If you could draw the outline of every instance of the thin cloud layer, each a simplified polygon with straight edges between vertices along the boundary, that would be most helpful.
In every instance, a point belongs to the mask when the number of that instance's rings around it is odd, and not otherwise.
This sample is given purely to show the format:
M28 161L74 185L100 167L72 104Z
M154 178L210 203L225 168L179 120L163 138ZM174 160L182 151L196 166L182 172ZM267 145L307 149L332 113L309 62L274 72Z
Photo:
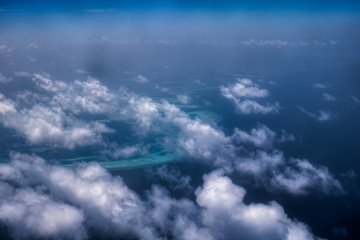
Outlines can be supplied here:
M336 97L333 96L327 93L323 93L322 96L322 100L325 101L330 101L328 102L336 101Z
M329 111L324 110L320 110L319 109L318 114L311 112L302 107L299 107L299 108L304 114L313 119L320 122L327 121L333 119L334 115L334 114Z
M7 83L13 80L12 79L12 78L4 76L0 71L0 83L4 83L2 84Z

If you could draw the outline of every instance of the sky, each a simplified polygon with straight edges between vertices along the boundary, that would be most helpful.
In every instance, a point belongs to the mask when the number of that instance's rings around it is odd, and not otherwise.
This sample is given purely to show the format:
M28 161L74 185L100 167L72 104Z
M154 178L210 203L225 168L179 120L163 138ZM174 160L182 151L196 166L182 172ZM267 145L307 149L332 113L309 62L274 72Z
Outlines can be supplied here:
M359 2L353 1L199 1L15 1L0 2L0 239L173 239L186 240L269 239L299 240L335 239L359 239L360 233L357 224L360 213L360 163L360 83L360 33Z

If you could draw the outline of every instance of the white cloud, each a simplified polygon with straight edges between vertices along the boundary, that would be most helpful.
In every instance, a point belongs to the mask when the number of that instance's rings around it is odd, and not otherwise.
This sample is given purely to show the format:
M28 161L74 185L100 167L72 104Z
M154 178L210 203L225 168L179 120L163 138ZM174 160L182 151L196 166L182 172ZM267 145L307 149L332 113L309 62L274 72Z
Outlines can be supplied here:
M80 74L86 74L87 73L84 69L78 68L77 67L74 71L75 73Z
M11 78L4 76L0 71L0 83L7 83L13 80L11 79L13 78Z
M266 126L261 124L256 128L250 129L250 133L240 130L236 128L234 129L234 133L232 137L233 140L237 143L250 143L255 145L256 146L270 146L275 138L276 135L277 134Z
M282 152L278 151L274 151L269 153L262 151L258 151L247 158L242 158L235 162L235 169L241 173L250 174L254 176L256 181L262 181L264 185L268 185L269 177L265 177L264 173L270 171L271 173L280 166L285 165L285 160Z
M343 194L344 191L339 181L334 178L329 172L327 168L323 166L315 166L307 160L294 159L286 160L282 152L278 150L275 150L269 153L262 150L258 150L247 157L241 157L234 162L234 169L241 173L249 175L254 177L255 183L266 187L270 191L277 191L281 190L296 195L303 194L307 194L311 191L315 190L325 194Z
M256 113L265 114L274 113L278 113L280 108L280 107L279 103L271 104L267 103L266 105L262 105L253 100L249 100L239 101L237 99L233 102L235 102L237 110L240 113L247 114Z
M62 147L72 149L77 146L84 146L94 144L98 144L102 142L101 133L111 132L111 130L101 123L95 122L86 123L68 116L60 109L53 109L45 107L41 105L36 105L30 109L24 109L17 111L9 103L5 110L9 113L1 117L0 119L5 126L15 130L24 136L28 140L30 144L41 144L56 147Z
M314 88L326 89L328 87L324 84L320 83L315 83L313 84Z
M321 110L320 109L318 114L316 114L311 112L302 107L299 107L300 110L305 114L311 118L312 118L320 122L325 121L327 121L333 119L334 115L334 114L329 111Z
M14 102L9 99L5 98L5 97L1 92L0 94L0 114L4 114L16 112L16 107Z
M319 110L319 116L317 118L318 121L325 121L329 120L333 118L333 114L331 112L327 111Z
M0 45L0 53L9 53L13 51L13 48L7 47L9 46L2 44L4 45Z
M46 164L43 159L33 156L18 154L13 154L9 165L0 164L0 172L5 167L12 168L19 173L17 178L2 177L2 181L15 183L19 187L9 196L1 195L0 218L4 223L11 227L14 233L25 234L36 237L53 237L79 239L85 238L84 229L95 229L103 235L128 236L138 236L142 239L154 239L151 228L146 225L143 202L129 189L125 185L120 178L113 177L97 164L83 164L74 169L69 169L54 165ZM14 201L20 192L30 192L23 197L18 202ZM11 222L6 220L11 217Z
M325 193L339 194L343 194L344 191L339 181L334 178L329 172L327 168L322 166L317 168L307 160L296 159L292 159L288 165L283 172L278 172L273 179L272 183L276 188L284 190L296 194L305 194L311 189L317 188L318 189Z
M27 44L25 48L28 50L38 49L39 48L37 43L33 42L31 42Z
M322 96L322 100L327 101L336 101L336 97L333 96L327 93L323 93Z
M87 236L83 227L84 217L82 211L70 205L52 199L48 196L35 191L34 189L27 188L23 188L19 190L9 186L11 193L6 196L1 192L2 196L0 200L0 221L4 222L10 228L15 239L42 238L60 238L83 239Z
M269 153L264 152L248 153L244 156L240 154L245 144L249 143L257 147L267 148L275 141L279 141L283 138L276 140L276 133L262 124L248 133L235 128L233 135L227 136L212 122L205 122L197 118L193 119L187 114L174 105L165 101L159 102L147 97L139 96L122 89L115 95L105 86L95 79L89 78L85 81L76 81L69 83L51 80L48 76L35 74L33 80L40 88L49 94L50 100L46 98L35 104L30 108L23 108L19 110L13 102L3 97L0 100L0 107L2 114L0 120L7 127L15 130L27 139L30 144L34 144L73 149L78 146L99 145L103 148L100 152L112 158L129 157L136 155L146 154L148 150L147 146L136 145L121 147L115 143L110 143L106 148L102 135L111 131L102 123L93 121L85 122L76 117L78 113L105 114L109 117L115 117L129 122L134 125L135 134L145 135L149 131L161 132L170 130L174 137L166 139L159 144L164 144L181 156L188 156L193 159L197 159L214 166L222 167L228 171L237 170L242 173L252 174L257 180L270 190L274 187L270 183L275 176L277 168L284 169L287 165L280 152L276 151ZM235 90L236 94L255 97L261 97L267 95L267 91L262 91L249 80L243 79L238 81L244 86L252 86L251 91ZM268 176L263 176L263 181L259 181L262 170L271 172ZM283 174L280 170L279 174Z
M180 103L184 104L188 104L190 101L190 97L186 95L177 95L177 99L181 102Z
M309 240L315 238L304 224L289 219L285 213L283 208L276 202L271 202L267 204L260 204L252 203L247 205L243 201L246 191L242 188L233 184L231 180L220 172L212 172L204 177L204 185L196 190L196 200L199 205L205 209L202 212L202 220L204 225L209 228L216 239L273 239L296 239Z
M146 83L150 81L145 77L141 75L139 75L134 79L136 81L134 82L142 83Z
M132 237L143 239L163 239L172 238L181 240L188 239L232 239L236 238L259 239L315 239L305 224L289 219L280 205L275 202L271 202L267 204L255 203L245 204L243 200L246 193L245 189L236 185L219 170L204 176L204 184L195 191L196 203L186 199L174 199L162 188L155 186L148 192L147 200L142 200L124 184L121 178L112 176L97 164L93 163L82 164L72 169L49 164L39 157L20 154L12 154L10 164L0 164L0 223L7 225L16 238L61 238L82 239L87 237L89 230L98 232L103 236L113 236L121 238Z
M358 105L359 103L360 105L360 99L354 96L350 95L349 96L353 101L354 103Z
M228 98L234 97L259 98L260 98L268 96L269 94L268 90L260 88L249 79L238 79L238 82L233 85L231 85L228 87L221 87L221 91L224 96Z
M251 40L246 40L241 42L241 45L246 46L250 46L255 47L253 46L262 47L297 47L316 46L323 46L327 45L327 43L314 40L312 41L303 41L305 40L293 41L283 40L277 39L263 40L249 39ZM330 40L328 45L334 45L337 43L334 41Z
M69 110L74 113L87 112L92 114L109 113L113 108L111 103L115 100L115 95L109 92L108 88L100 83L96 78L88 77L86 81L82 81L76 80L72 83L67 83L60 81L52 80L45 76L38 74L34 74L33 81L41 88L54 94L50 104L55 107L61 106L65 110Z
M162 92L166 93L170 91L170 89L166 87L162 87L158 85L156 85L155 88Z
M279 103L270 104L262 105L250 98L263 98L268 96L269 94L268 90L259 88L259 86L248 79L238 79L238 82L232 85L226 86L228 87L222 86L220 88L221 94L226 98L233 101L236 106L237 111L242 114L259 113L263 114L274 113L278 113L280 108Z
M31 78L32 76L32 74L28 72L24 71L15 71L13 72L15 76L20 77L24 77Z
M229 158L229 154L233 154L232 150L231 139L225 135L222 131L214 127L207 123L205 123L198 119L191 119L186 113L182 112L179 108L165 101L158 107L163 115L163 121L177 126L180 130L177 142L179 148L187 154L192 157L212 163L224 165L228 164Z

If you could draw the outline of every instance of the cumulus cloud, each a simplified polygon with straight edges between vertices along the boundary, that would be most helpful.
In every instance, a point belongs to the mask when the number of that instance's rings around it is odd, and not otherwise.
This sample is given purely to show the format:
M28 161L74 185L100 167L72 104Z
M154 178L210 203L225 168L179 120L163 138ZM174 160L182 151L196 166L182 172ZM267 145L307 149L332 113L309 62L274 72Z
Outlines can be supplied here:
M45 194L40 193L31 188L14 189L13 187L4 183L0 183L3 185L0 189L2 196L0 200L0 220L10 228L15 239L44 238L56 238L65 239L69 238L74 239L84 239L86 235L83 225L84 220L84 216L81 210L52 198ZM7 187L6 192L4 191L4 187Z
M228 87L222 86L220 88L221 94L226 98L233 101L236 106L236 110L240 113L244 114L257 113L265 114L272 113L278 113L280 108L279 102L274 104L266 103L265 105L261 105L252 98L263 98L268 96L269 94L268 90L260 88L259 86L248 79L238 79L237 83L227 86Z
M85 113L94 114L103 114L123 120L133 124L136 133L141 137L147 134L150 130L156 133L170 132L174 137L161 140L159 146L171 151L175 151L179 156L186 157L231 171L235 169L240 173L252 174L256 180L271 190L273 186L269 184L275 177L275 169L287 167L287 161L283 159L281 153L275 151L271 153L263 152L250 153L245 151L244 145L252 145L259 148L268 149L274 141L283 141L287 137L283 134L277 138L275 132L261 124L247 132L235 128L233 135L227 136L213 121L205 122L197 118L192 118L186 113L180 110L177 106L166 101L156 101L147 97L139 96L124 89L120 89L116 95L97 80L89 77L86 81L76 81L68 83L62 81L54 80L43 74L35 74L33 80L40 90L48 94L46 98L28 108L18 108L15 103L3 96L0 99L0 119L4 126L15 130L27 139L30 144L67 148L72 149L79 146L98 145L102 148L100 152L107 158L127 158L137 155L147 154L149 148L141 145L120 146L116 143L104 144L103 134L112 132L105 124L95 121L85 121L78 118L77 114ZM247 79L242 79L234 89L228 91L237 96L245 96L253 98L267 96L269 91L260 88ZM268 174L263 177L264 181L259 181L261 170ZM29 93L29 98L37 98ZM280 181L276 181L276 185L281 185ZM313 172L306 172L307 176Z
M336 97L333 96L327 93L323 93L322 96L322 100L325 101L336 101Z
M334 114L329 111L321 110L319 110L318 114L311 112L302 107L298 108L306 115L320 122L325 121L331 120L334 116Z
M54 106L61 106L65 110L69 110L74 113L87 112L93 114L107 113L111 111L111 102L115 100L115 96L111 93L110 93L108 88L100 83L96 78L88 77L86 81L82 81L76 80L72 83L67 83L63 81L51 80L46 76L38 74L34 74L33 81L41 88L45 90L54 94L50 104Z
M42 144L57 147L63 147L72 149L76 146L84 146L99 143L101 142L101 133L111 132L111 130L101 123L95 122L86 123L75 118L73 118L67 115L59 108L50 108L40 105L35 105L29 109L16 110L16 106L9 100L5 99L0 102L0 111L4 114L0 116L0 120L4 126L15 130L21 134L32 144Z
M284 171L276 174L273 180L273 185L279 189L283 189L289 192L296 194L303 194L307 193L309 189L317 188L326 193L341 194L345 193L339 181L334 178L329 172L327 168L323 166L319 167L316 167L307 160L295 159L291 159L290 164L286 166Z
M316 239L311 233L305 224L289 219L285 213L283 208L276 202L271 202L267 204L253 203L247 205L243 201L246 192L243 188L236 185L227 177L223 176L221 172L212 172L204 177L204 185L196 190L196 200L199 205L204 208L201 214L204 225L209 228L216 239L273 239Z
M250 129L250 133L235 128L234 133L232 137L235 142L238 143L250 143L255 145L256 146L267 146L271 145L276 135L277 134L266 126L261 124L256 128Z
M275 202L271 202L267 204L255 203L246 204L242 201L246 193L245 189L235 184L219 170L204 176L204 184L195 191L196 202L186 199L177 199L171 198L165 189L154 185L147 195L146 199L142 199L124 184L120 177L114 177L96 163L81 164L71 169L49 164L39 157L14 153L11 157L11 162L7 164L0 164L0 222L9 228L14 238L18 239L35 238L78 239L85 239L95 231L98 235L105 239L110 236L122 238L151 239L236 239L240 237L255 239L315 239L305 224L289 219L280 205Z
M345 192L340 182L333 177L326 167L322 166L316 166L304 159L293 159L287 160L282 152L278 150L274 150L271 152L267 152L263 150L257 150L257 151L246 156L237 159L234 163L235 170L239 172L253 177L256 184L264 186L271 191L284 191L294 195L307 194L311 191L315 191L327 194L341 195Z
M12 191L7 190L8 196L1 194L0 218L3 223L9 226L14 235L23 233L26 237L31 236L36 238L40 237L61 238L82 239L86 237L85 229L89 230L93 228L104 236L111 234L118 236L137 236L143 239L154 239L150 230L143 221L144 206L138 196L125 186L121 179L112 176L97 164L84 164L73 170L54 165L47 164L43 159L33 156L17 154L13 154L11 164L0 164L0 171L9 173L10 169L18 175L2 174L1 184L14 183L18 186Z
M285 160L282 152L278 151L274 151L270 153L266 152L262 150L259 150L247 157L244 157L235 162L235 169L241 173L250 174L254 176L256 181L260 181L264 184L268 184L269 179L273 178L274 170L285 164ZM266 177L265 173L270 173L270 176Z

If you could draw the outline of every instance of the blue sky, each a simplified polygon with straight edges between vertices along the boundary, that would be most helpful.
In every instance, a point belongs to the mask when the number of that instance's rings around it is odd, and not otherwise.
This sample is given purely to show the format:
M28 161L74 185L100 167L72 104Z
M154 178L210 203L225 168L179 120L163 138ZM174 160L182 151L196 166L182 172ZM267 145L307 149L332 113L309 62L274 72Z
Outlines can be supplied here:
M194 1L187 0L183 1L177 0L167 0L147 1L143 0L133 1L128 0L114 1L107 0L103 1L96 0L88 1L81 0L77 1L66 0L62 1L52 1L36 0L32 1L16 0L5 0L0 2L0 7L3 11L10 10L23 10L29 12L66 12L79 11L89 9L104 9L131 10L153 10L157 9L166 10L216 10L262 10L260 11L268 10L300 11L321 12L334 12L338 11L357 12L360 10L360 5L359 1L348 0L342 1L336 1L332 0L328 1L312 1L308 0L304 1L279 0L273 1L260 0L250 1L239 1L231 0L217 1L213 0L209 1L200 0Z

